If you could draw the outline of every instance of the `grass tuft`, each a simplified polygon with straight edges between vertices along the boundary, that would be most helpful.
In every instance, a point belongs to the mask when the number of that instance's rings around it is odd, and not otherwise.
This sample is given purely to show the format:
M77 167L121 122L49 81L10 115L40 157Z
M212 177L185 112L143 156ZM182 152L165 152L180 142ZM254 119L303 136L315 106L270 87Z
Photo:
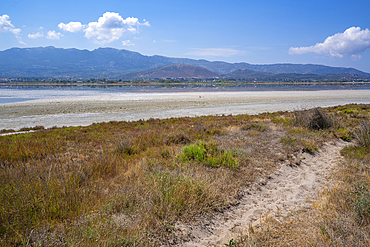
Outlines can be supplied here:
M370 148L370 123L368 122L362 121L358 128L356 128L355 132L355 136L356 140L360 146Z
M200 141L199 143L187 146L184 147L182 152L180 155L180 160L183 162L189 162L194 161L214 168L219 167L225 167L233 169L237 168L239 163L236 157L234 156L232 151L219 149L216 144L212 143L204 143Z

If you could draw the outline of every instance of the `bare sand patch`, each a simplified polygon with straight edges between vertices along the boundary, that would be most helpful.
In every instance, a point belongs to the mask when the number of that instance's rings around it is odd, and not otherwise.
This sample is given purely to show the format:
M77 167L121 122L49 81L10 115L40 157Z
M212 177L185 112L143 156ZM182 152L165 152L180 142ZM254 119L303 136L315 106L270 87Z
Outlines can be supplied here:
M46 127L57 126L69 126L88 125L95 122L122 121L132 121L142 119L209 115L234 114L255 114L263 112L271 112L285 110L294 110L298 108L310 108L320 106L322 107L353 103L370 103L370 90L329 90L325 91L286 91L242 92L192 92L170 93L122 93L62 98L56 98L5 104L0 104L0 129L18 129L24 127L32 127L38 125L42 125Z

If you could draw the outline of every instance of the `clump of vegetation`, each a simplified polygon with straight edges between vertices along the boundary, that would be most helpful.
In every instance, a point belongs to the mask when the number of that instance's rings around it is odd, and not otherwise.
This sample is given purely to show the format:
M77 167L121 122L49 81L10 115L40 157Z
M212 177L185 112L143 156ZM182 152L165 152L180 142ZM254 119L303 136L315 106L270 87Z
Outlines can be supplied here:
M268 126L265 124L258 122L249 122L247 123L240 128L243 130L256 130L262 132L266 131L268 130Z
M212 143L204 143L200 141L199 143L193 145L185 146L180 156L180 160L183 162L188 162L195 161L202 164L215 168L216 167L225 167L234 169L238 167L238 161L231 151L219 149L216 144Z
M360 146L370 148L370 123L368 122L362 121L358 128L356 128L355 132L355 136L356 140Z
M119 138L115 140L116 150L119 153L124 154L131 155L135 153L135 150L133 146L132 139L133 138L125 136L120 138Z
M346 141L351 141L352 139L352 135L348 129L344 128L339 128L335 131L337 132L337 136L343 140Z
M167 138L166 143L167 145L176 144L181 144L185 145L190 143L191 141L189 137L186 134L182 133L171 133Z
M336 119L334 116L330 115L323 110L319 108L313 108L315 109L294 112L295 118L295 125L298 126L305 127L312 130L319 130L328 129L333 127L335 128L338 124Z

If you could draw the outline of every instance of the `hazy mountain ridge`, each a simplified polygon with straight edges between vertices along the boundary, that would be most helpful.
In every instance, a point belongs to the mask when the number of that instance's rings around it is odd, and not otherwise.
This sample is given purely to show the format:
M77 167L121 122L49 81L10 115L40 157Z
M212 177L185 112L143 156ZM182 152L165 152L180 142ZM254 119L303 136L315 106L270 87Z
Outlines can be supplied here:
M122 75L121 79L129 79L131 80L140 79L138 80L147 79L151 80L160 79L220 79L256 81L305 81L342 80L348 81L355 80L370 80L370 77L366 77L352 74L323 74L325 75L311 74L283 73L277 74L265 72L261 72L244 69L236 70L228 74L221 75L210 71L204 68L203 67L185 64L172 64L153 69Z
M111 48L99 48L92 51L75 49L76 48L67 49L51 47L25 48L12 48L4 51L0 51L0 77L56 77L111 78L120 77L125 74L152 69L172 64L187 64L202 67L214 73L221 74L228 74L239 69L243 69L260 72L277 74L284 73L309 74L357 74L363 76L370 77L370 73L366 73L352 68L345 68L308 64L282 64L254 65L246 63L230 63L219 61L212 62L205 60L198 60L183 58L173 58L156 55L152 56L146 56L136 52Z
M157 79L178 78L182 78L187 79L191 78L204 79L215 78L219 78L221 75L213 72L202 67L198 66L191 65L185 64L173 64L169 65L166 65L162 67L144 71L131 73L123 75L123 78L130 79Z

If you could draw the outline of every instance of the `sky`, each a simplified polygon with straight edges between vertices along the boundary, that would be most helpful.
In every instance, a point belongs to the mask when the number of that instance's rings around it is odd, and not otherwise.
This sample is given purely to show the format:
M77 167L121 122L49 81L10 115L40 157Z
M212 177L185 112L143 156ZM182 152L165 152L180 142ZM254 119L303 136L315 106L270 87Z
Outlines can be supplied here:
M60 48L72 48L93 50L103 46L139 52L144 55L157 55L208 60L212 61L241 62L256 64L290 63L309 64L319 64L340 67L351 67L370 73L370 0L343 0L297 1L261 0L257 1L241 0L216 1L200 0L153 1L145 0L91 0L87 1L69 0L54 1L46 0L9 0L0 2L0 51L15 47L23 48L52 46Z

